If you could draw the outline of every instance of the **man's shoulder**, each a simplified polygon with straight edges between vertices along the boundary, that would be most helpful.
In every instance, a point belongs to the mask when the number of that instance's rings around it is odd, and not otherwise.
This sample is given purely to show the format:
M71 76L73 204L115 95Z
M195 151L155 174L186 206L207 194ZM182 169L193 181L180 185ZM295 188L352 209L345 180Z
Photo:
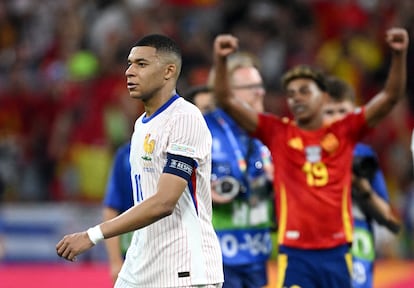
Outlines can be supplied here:
M220 121L230 124L236 123L235 122L231 117L231 116L226 113L223 109L219 108L215 108L215 109L203 115L203 116L207 123L208 122L218 122L216 123L222 122Z
M191 117L194 122L194 118L197 119L197 118L203 120L204 118L199 108L193 104L181 97L171 105L171 109L169 113L169 117L176 118L187 117Z
M272 113L266 112L261 112L263 113L258 113L259 120L259 124L267 123L268 124L275 125L273 124L289 125L296 126L294 119L284 116L282 117L278 115L276 115Z

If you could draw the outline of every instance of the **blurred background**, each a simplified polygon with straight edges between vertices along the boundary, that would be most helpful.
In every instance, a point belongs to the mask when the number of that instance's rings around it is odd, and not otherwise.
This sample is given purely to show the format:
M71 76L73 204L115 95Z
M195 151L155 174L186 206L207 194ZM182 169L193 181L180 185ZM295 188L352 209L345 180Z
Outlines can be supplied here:
M129 98L124 74L129 51L133 43L146 34L161 33L174 38L182 48L184 61L178 92L183 93L191 86L205 84L212 62L212 46L214 37L220 33L231 33L239 37L241 49L255 54L260 60L267 91L265 102L266 110L282 116L288 115L279 80L284 71L297 64L315 65L346 80L354 86L359 103L365 103L383 87L390 58L384 40L385 29L395 25L406 27L411 37L408 59L407 96L365 141L373 146L379 156L381 166L385 174L393 208L404 224L403 231L396 237L381 228L377 229L377 251L380 271L388 271L388 276L376 281L376 287L414 287L401 284L413 268L414 248L414 179L412 154L410 150L411 132L414 126L414 1L410 0L221 0L2 0L0 4L0 279L2 287L12 287L28 273L41 279L41 270L61 279L63 274L56 270L59 263L76 274L91 271L99 276L74 274L83 281L81 285L98 286L94 281L88 284L87 279L105 281L100 287L110 287L109 273L105 264L106 256L102 243L78 259L81 264L64 263L56 256L54 247L63 234L85 229L101 220L101 204L115 149L130 138L134 121L142 111L140 104ZM37 285L35 280L30 287L47 287L44 283ZM6 276L10 284L3 285ZM383 279L395 279L391 284Z

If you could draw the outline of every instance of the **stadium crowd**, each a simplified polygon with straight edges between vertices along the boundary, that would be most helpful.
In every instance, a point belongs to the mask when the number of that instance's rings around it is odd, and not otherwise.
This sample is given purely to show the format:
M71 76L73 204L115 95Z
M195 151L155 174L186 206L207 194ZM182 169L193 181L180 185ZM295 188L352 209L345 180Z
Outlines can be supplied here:
M2 202L85 201L98 203L102 200L109 171L116 149L130 138L133 122L141 109L129 98L124 73L127 63L125 58L131 41L149 33L162 33L174 38L183 49L183 71L178 87L179 94L196 85L205 84L212 63L211 48L215 36L220 33L232 33L240 39L240 47L259 57L267 92L265 99L265 109L280 115L288 115L279 79L286 70L298 64L314 65L345 80L353 86L360 102L367 102L383 84L388 58L383 37L386 28L396 25L404 27L414 36L414 2L410 0L387 1L341 0L261 0L257 1L183 0L40 0L9 0L0 2L0 194ZM405 225L397 246L381 250L384 256L414 258L414 177L412 155L410 149L411 132L414 126L414 43L410 43L408 55L407 96L365 141L373 147L378 154L387 182L393 207L403 220Z

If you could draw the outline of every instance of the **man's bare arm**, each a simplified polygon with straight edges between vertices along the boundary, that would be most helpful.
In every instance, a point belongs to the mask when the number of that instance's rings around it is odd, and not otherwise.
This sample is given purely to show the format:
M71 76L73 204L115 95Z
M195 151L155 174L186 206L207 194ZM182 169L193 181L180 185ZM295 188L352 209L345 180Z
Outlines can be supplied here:
M386 33L386 41L391 51L391 65L389 69L388 76L383 90L376 95L373 99L366 104L366 118L369 126L374 126L387 115L399 100L405 95L407 67L406 68L407 56L407 52L409 40L408 34L406 30L402 28L391 28Z
M187 184L186 180L173 174L163 173L159 179L157 193L147 199L139 204L132 207L120 215L112 219L102 223L89 230L64 236L55 247L58 255L70 261L75 261L77 256L95 245L94 240L99 240L106 239L139 229L147 226L163 218L172 214L178 200L184 191ZM87 232L93 229L92 232Z
M232 95L231 86L227 71L227 57L238 49L238 39L230 35L218 35L214 42L214 88L214 94L219 105L242 127L249 132L254 132L258 124L258 113L249 106Z

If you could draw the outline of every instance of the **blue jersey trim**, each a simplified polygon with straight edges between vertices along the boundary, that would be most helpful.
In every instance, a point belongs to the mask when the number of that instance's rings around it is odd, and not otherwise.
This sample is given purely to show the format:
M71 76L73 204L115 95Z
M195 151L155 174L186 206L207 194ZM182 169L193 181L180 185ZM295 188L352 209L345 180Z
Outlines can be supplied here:
M147 123L152 119L162 112L176 100L181 97L177 94L175 94L154 113L149 117L144 116L142 119L142 123Z

